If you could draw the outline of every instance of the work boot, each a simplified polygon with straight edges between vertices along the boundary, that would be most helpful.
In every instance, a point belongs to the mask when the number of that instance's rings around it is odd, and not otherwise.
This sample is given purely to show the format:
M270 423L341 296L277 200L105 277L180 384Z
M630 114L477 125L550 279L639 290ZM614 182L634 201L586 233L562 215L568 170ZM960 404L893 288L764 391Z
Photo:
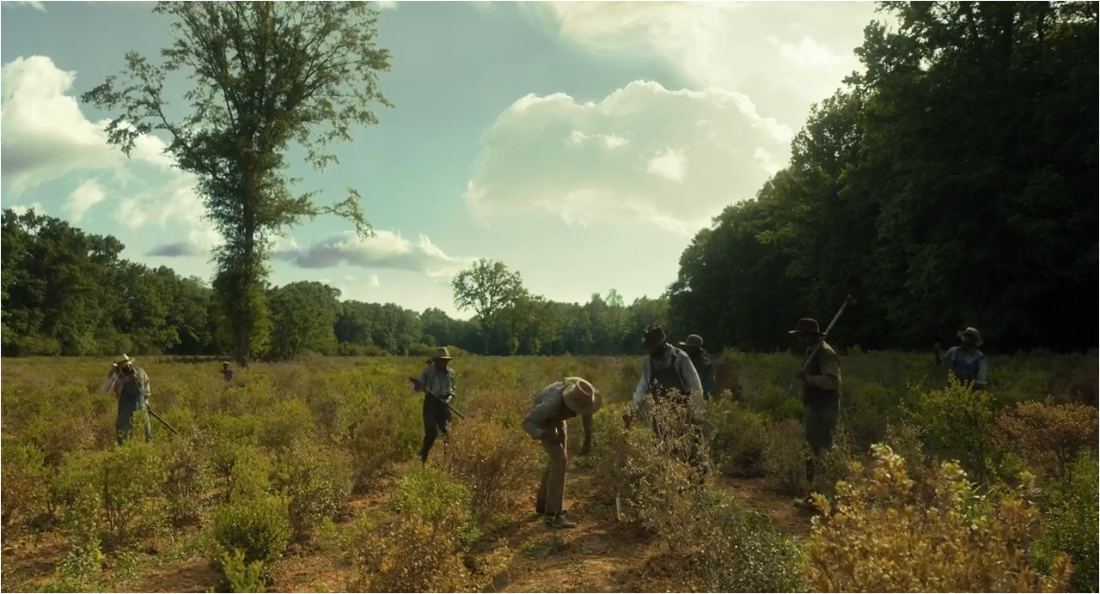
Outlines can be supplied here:
M561 513L551 516L550 515L544 516L544 521L547 527L562 529L571 529L576 527L575 523L568 520Z

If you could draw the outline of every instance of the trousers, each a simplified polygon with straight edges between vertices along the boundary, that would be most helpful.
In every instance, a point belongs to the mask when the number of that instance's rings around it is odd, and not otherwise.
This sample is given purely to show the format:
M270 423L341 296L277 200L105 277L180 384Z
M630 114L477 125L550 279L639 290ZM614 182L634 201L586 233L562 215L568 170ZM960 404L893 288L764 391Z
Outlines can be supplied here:
M817 472L817 468L821 463L821 456L832 449L834 434L839 422L839 404L830 403L823 406L804 406L804 415L803 422L805 438L812 451L812 457L806 461L807 471L807 479L812 482Z
M420 452L420 461L425 461L439 434L447 436L447 424L453 417L449 408L433 396L425 394L422 411L425 434Z
M566 429L563 423L561 430L563 443L557 443L551 440L543 440L542 445L549 457L549 462L542 475L538 499L545 502L545 515L550 516L560 514L564 508L564 489L567 459L567 455L565 445Z
M123 391L118 400L118 408L116 422L117 443L121 445L132 436L133 420L137 416L139 424L144 419L144 430L146 441L150 441L152 437L151 424L146 408L144 396L140 391Z

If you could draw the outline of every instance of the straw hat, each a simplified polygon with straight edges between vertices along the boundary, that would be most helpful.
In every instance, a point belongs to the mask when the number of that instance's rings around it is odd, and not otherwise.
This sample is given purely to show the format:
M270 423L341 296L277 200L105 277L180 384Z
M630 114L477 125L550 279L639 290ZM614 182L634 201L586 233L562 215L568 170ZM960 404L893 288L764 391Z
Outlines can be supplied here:
M565 378L565 386L563 390L563 399L567 407L580 415L590 415L594 413L600 408L601 400L592 384L583 378L575 377Z
M454 358L449 355L449 351L447 347L438 347L433 355L431 360L451 360Z
M975 338L975 347L983 346L984 342L980 333L979 330L973 327L967 327L966 329L957 333L957 336L961 339L965 335L969 335Z
M121 354L114 360L114 365L118 366L127 363L133 364L134 360L129 357L125 354Z

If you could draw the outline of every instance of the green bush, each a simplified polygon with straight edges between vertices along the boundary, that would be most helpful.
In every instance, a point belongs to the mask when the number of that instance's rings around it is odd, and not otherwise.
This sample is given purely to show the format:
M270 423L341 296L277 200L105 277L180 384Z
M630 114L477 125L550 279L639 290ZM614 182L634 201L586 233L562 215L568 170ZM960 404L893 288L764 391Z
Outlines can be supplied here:
M279 558L290 543L293 533L288 516L287 503L285 499L272 496L267 496L228 504L218 509L215 514L213 528L214 538L219 548L215 561L220 561L222 553L235 550L243 552L245 564L259 561L265 565Z
M988 390L972 389L951 377L948 385L944 388L925 392L918 397L915 412L916 421L922 428L934 454L944 458L959 460L967 471L979 482L984 482L988 476L989 458L991 454L990 431L994 415L992 394Z
M447 592L480 591L489 586L494 578L506 569L512 554L508 546L499 546L486 550L481 546L476 554L471 548L478 535L469 507L469 490L432 467L415 466L399 478L392 503L396 518L380 526L357 530L351 537L350 554L355 574L348 590L364 592Z
M801 556L797 547L775 527L767 517L755 512L746 512L739 509L726 493L714 492L704 496L704 508L699 515L698 532L693 541L699 544L699 549L694 558L694 572L698 581L692 588L697 591L720 592L795 592L805 589L799 574Z
M1098 508L1097 502L1100 498L1100 461L1094 456L1083 456L1073 463L1065 485L1052 491L1050 504L1045 514L1045 530L1035 548L1042 567L1049 570L1053 554L1059 552L1065 553L1070 559L1072 572L1068 592L1095 592L1098 584L1098 542L1100 542Z
M45 463L45 454L33 444L25 443L15 443L5 436L0 467L2 474L0 478L0 516L2 516L2 536L7 540L18 533L20 529L46 514L49 494L50 472Z
M210 448L206 440L196 434L185 439L162 443L160 462L165 472L163 490L167 505L168 516L173 525L177 527L198 523L207 507L208 492L213 486L213 473L210 462Z
M223 490L223 500L231 502L241 501L261 496L270 492L271 461L264 453L249 445L220 442L215 445L212 454L212 465L222 484Z
M352 490L352 473L341 451L329 447L314 445L304 442L296 442L279 455L275 474L277 487L288 500L289 518L297 536L301 538L309 534L311 530L327 519L332 519L345 509Z
M260 593L265 592L263 575L264 571L263 563L256 561L246 563L244 553L238 549L231 552L223 552L220 561L222 571L228 583L230 592L239 593Z
M745 409L740 403L727 400L716 401L711 399L709 415L711 442L711 450L716 461L723 466L728 474L741 477L756 477L765 474L765 452L767 448L770 421L763 414Z

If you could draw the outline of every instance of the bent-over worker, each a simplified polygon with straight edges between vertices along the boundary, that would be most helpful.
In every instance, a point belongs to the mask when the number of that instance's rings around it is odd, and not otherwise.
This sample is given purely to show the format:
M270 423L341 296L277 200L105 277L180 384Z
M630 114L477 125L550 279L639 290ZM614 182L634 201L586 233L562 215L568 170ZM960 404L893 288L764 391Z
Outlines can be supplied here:
M534 439L539 440L550 458L542 477L536 501L536 510L542 514L544 523L551 528L574 528L576 524L564 518L564 490L567 456L565 444L567 439L566 421L576 416L591 416L600 408L600 402L595 389L588 381L578 377L568 377L545 387L536 398L537 405L525 416L521 427Z

